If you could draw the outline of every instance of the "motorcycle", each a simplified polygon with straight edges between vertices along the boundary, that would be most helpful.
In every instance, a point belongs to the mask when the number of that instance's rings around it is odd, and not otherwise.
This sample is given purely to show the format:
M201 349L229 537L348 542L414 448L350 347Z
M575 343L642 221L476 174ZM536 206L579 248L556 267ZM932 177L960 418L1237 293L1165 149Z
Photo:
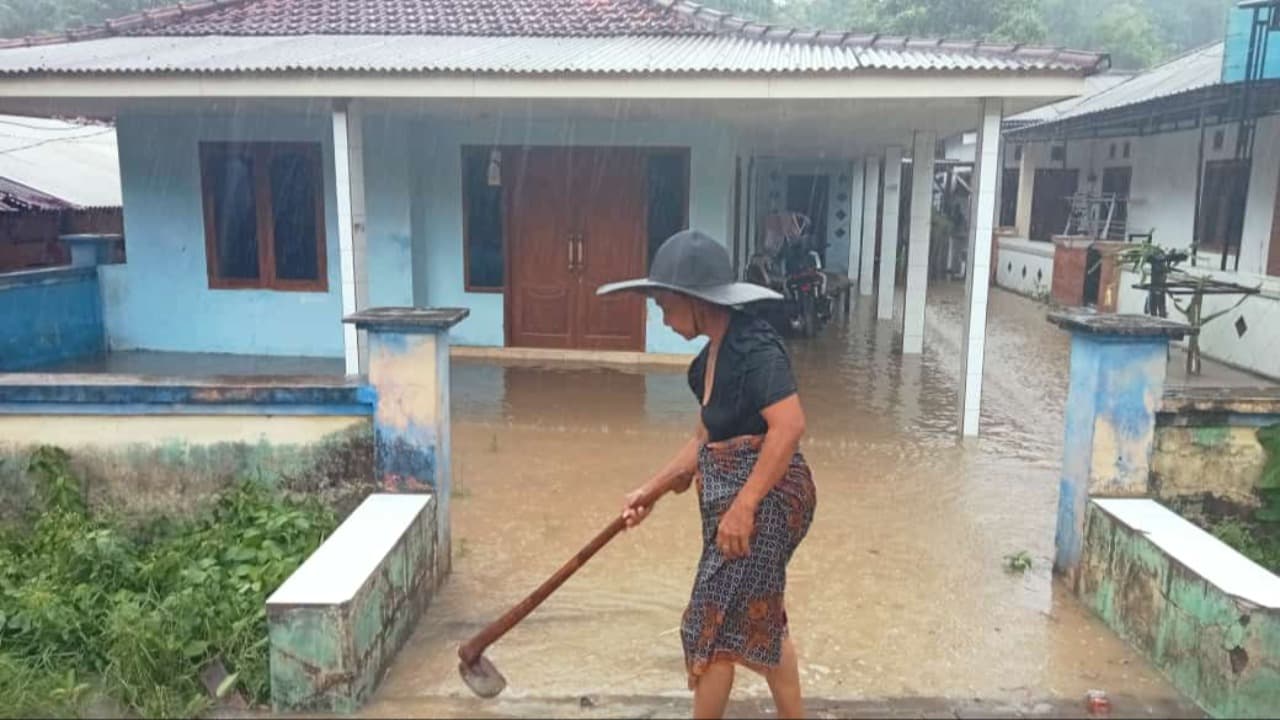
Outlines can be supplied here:
M745 272L745 280L774 290L783 295L783 299L770 318L776 327L798 333L805 337L813 337L832 316L832 301L827 290L827 275L822 271L821 252L823 243L811 234L812 221L800 213L784 212L767 215L764 225L764 241L761 248L751 257Z

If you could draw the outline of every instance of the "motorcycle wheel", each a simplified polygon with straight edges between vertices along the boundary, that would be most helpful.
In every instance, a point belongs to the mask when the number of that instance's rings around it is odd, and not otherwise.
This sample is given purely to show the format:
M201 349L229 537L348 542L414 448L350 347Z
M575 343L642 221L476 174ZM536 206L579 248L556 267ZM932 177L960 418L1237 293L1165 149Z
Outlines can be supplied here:
M815 299L812 295L806 294L801 300L800 331L803 336L809 338L813 337L817 334L818 320L817 308Z

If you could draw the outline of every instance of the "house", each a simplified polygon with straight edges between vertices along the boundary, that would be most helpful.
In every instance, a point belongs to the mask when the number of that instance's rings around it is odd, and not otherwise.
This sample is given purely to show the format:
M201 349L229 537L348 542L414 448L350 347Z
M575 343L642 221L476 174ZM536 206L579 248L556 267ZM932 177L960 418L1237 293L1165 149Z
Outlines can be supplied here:
M0 271L64 264L71 260L66 243L59 240L62 235L107 234L118 236L121 232L121 199L117 149L114 128L108 125L39 118L0 115ZM117 252L123 252L122 242L115 242Z
M1185 268L1194 274L1264 291L1225 317L1205 326L1202 339L1205 354L1250 370L1280 378L1280 305L1270 299L1280 287L1280 62L1280 4L1267 1L1231 10L1224 41L1194 50L1157 67L1050 110L1006 131L997 272L997 284L1028 294L1047 294L1055 276L1055 236L1081 234L1078 222L1068 227L1072 210L1093 204L1095 220L1082 234L1119 241L1148 242L1193 253ZM1054 297L1070 304L1100 303L1123 312L1144 312L1145 293L1132 287L1142 279L1130 273L1119 278L1116 298ZM1204 313L1228 309L1240 297L1228 295L1209 298ZM1249 58L1254 57L1251 82L1244 81ZM1259 32L1249 33L1256 19Z
M596 298L596 286L644 272L655 246L672 231L691 225L724 239L740 269L745 266L764 213L798 202L821 215L831 240L827 264L854 277L865 296L879 290L880 318L902 323L905 351L921 351L926 283L908 260L906 307L895 317L896 253L877 252L875 237L898 237L899 213L876 214L877 206L898 208L905 159L931 175L936 139L979 125L978 209L970 232L991 235L1000 118L1083 92L1085 78L1107 67L1104 55L1051 48L800 30L756 24L683 0L207 0L129 17L66 35L10 41L0 48L0 111L37 115L70 114L114 120L118 129L129 262L99 268L109 349L344 358L350 373L361 369L361 337L339 319L368 305L467 307L471 315L453 331L456 343L480 346L683 353L695 348L664 327L655 306L635 297ZM986 292L973 289L966 347L966 428L976 430ZM928 213L903 218L913 257L928 255ZM990 259L981 250L971 263L985 268Z

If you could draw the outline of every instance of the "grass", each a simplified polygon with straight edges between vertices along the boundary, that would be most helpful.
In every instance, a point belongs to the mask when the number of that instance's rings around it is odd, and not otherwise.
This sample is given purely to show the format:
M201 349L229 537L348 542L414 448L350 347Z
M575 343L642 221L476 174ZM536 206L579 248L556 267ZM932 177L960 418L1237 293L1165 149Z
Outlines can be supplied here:
M190 520L157 519L142 528L129 528L89 512L82 483L71 471L66 453L45 447L34 455L27 469L40 491L41 507L19 527L0 529L0 717L55 717L95 714L87 705L104 700L136 717L194 716L208 708L211 700L198 675L209 665L220 660L236 678L234 690L256 704L270 697L265 600L337 525L333 512L317 503L288 501L259 485L245 482L221 495L207 511Z
M1274 574L1280 575L1280 528L1275 523L1261 522L1249 519L1229 518L1210 524L1207 529L1220 540Z

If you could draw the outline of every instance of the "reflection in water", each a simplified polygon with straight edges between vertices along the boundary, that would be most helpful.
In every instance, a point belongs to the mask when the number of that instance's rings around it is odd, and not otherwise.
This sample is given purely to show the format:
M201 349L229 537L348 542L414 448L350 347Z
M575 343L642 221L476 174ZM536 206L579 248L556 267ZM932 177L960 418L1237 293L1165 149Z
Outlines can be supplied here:
M1002 293L992 294L983 438L963 443L955 438L962 309L956 287L931 294L924 356L903 359L893 323L875 323L872 307L858 308L849 329L836 324L817 340L792 344L810 431L804 447L815 472L820 497L816 522L792 563L787 601L810 695L845 699L909 695L1017 700L1050 696L1078 697L1094 686L1152 699L1172 694L1148 666L1055 586L1050 574L1067 363L1067 338L1043 320L1043 307ZM623 495L657 469L685 437L697 410L682 373L564 372L462 365L454 371L455 434L454 571L380 692L384 704L431 696L467 696L454 671L456 646L554 571L617 512ZM643 527L619 538L489 654L511 681L509 697L561 697L583 695L684 695L683 667L677 630L699 551L697 508L691 495L666 499ZM1001 558L1025 549L1037 560L1025 577L1005 574ZM741 692L764 695L765 685L744 672Z

